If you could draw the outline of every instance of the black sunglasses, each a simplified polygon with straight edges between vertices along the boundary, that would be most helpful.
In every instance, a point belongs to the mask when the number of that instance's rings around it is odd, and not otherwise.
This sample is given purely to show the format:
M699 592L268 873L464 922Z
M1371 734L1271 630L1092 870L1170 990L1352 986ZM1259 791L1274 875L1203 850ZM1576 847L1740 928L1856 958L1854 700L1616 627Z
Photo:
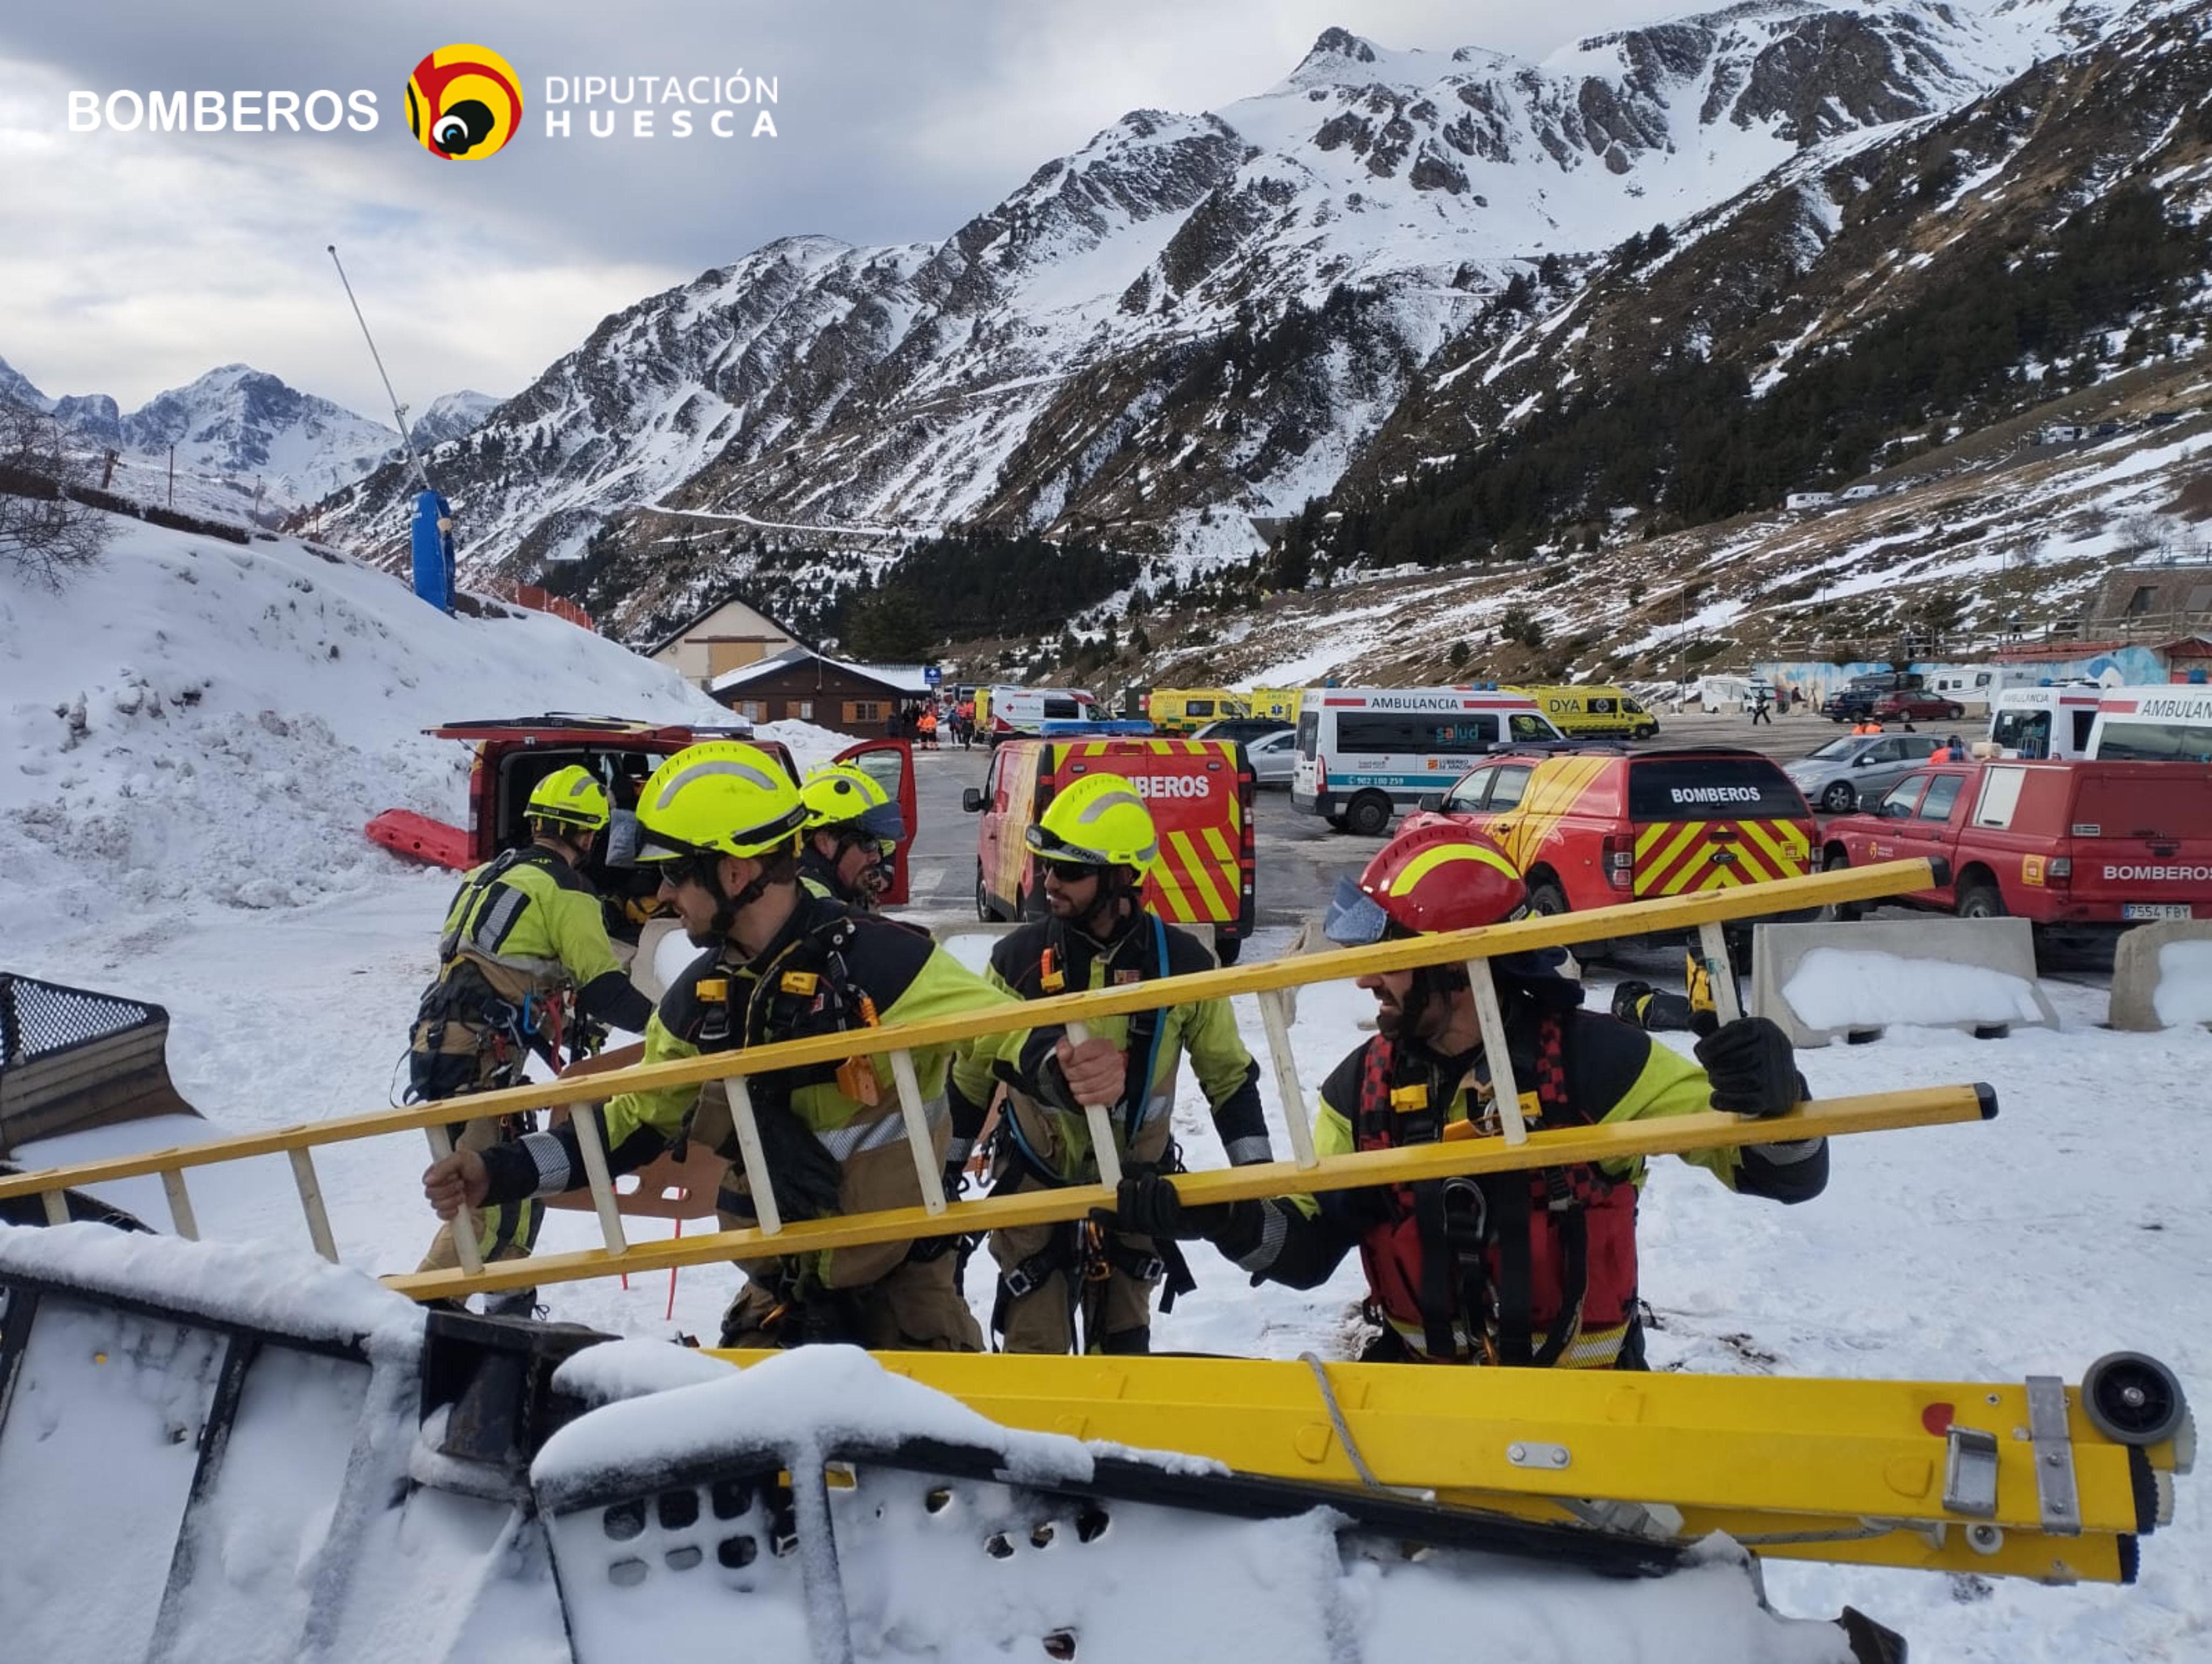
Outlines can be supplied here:
M1098 877L1103 869L1091 863L1072 860L1041 859L1041 865L1045 871L1067 884L1079 883Z
M719 859L692 853L647 864L663 883L672 889L690 881L705 885L707 875L719 865Z

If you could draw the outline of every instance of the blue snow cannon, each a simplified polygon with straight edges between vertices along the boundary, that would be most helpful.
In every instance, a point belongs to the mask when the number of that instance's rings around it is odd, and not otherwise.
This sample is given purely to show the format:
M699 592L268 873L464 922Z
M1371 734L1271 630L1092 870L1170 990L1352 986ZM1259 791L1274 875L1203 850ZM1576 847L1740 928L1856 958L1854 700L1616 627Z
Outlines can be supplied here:
M445 529L453 516L450 504L439 493L427 489L416 494L411 530L413 589L419 598L449 615L452 611L454 585L454 554L450 532Z

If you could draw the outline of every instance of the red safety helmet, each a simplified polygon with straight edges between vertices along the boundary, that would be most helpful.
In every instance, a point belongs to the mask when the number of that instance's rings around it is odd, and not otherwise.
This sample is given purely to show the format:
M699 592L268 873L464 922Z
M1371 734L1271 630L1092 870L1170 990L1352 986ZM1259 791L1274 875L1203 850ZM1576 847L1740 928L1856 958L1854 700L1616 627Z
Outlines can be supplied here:
M1371 859L1358 880L1340 879L1323 928L1328 939L1342 945L1363 945L1383 939L1385 936L1443 932L1496 924L1523 914L1527 906L1526 882L1515 863L1491 840L1458 823L1437 818L1405 829Z

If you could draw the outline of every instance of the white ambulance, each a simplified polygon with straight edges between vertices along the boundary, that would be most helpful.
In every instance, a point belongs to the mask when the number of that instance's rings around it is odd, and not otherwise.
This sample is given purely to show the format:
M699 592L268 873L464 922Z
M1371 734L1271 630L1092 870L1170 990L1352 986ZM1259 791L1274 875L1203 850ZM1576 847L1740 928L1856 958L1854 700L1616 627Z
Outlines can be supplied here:
M1316 689L1305 690L1300 708L1291 793L1294 807L1323 817L1332 826L1372 837L1384 833L1395 813L1415 807L1423 797L1443 793L1484 754L1500 746L1534 745L1559 749L1570 743L1529 697L1482 686L1416 689Z
M2004 756L2033 759L2076 760L2088 756L2092 733L2104 689L2092 683L2002 689L1991 702L1988 739Z
M2110 761L2212 762L2212 685L2179 684L2110 688L2103 690L2086 754L2091 758Z
M1036 737L1042 733L1046 721L1097 721L1108 714L1087 689L994 685L988 689L988 718L982 719L985 736L993 746L1012 736Z

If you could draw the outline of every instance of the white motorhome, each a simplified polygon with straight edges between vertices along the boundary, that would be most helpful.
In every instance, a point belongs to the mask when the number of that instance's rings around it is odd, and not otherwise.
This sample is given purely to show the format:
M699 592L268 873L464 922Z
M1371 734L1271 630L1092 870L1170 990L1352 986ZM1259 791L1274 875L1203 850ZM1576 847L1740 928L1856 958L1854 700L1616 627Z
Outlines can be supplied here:
M1735 712L1742 708L1752 678L1735 673L1714 673L1700 677L1698 696L1700 709L1707 713Z
M2212 687L2199 685L2121 686L2103 690L2086 755L2097 760L2212 762Z
M1936 665L1925 672L1924 686L1928 691L1947 697L1970 709L1978 707L1991 708L1998 695L2009 689L2030 686L2038 679L2032 666L1994 665Z
M2005 756L2027 758L2076 759L2087 756L2103 689L2092 683L2003 689L1993 700L1988 738Z
M1395 813L1414 807L1423 796L1443 793L1483 754L1497 747L1518 744L1562 745L1566 738L1540 712L1533 698L1484 687L1420 689L1317 689L1306 690L1300 708L1291 793L1296 808L1322 816L1334 826L1371 836L1385 832Z

